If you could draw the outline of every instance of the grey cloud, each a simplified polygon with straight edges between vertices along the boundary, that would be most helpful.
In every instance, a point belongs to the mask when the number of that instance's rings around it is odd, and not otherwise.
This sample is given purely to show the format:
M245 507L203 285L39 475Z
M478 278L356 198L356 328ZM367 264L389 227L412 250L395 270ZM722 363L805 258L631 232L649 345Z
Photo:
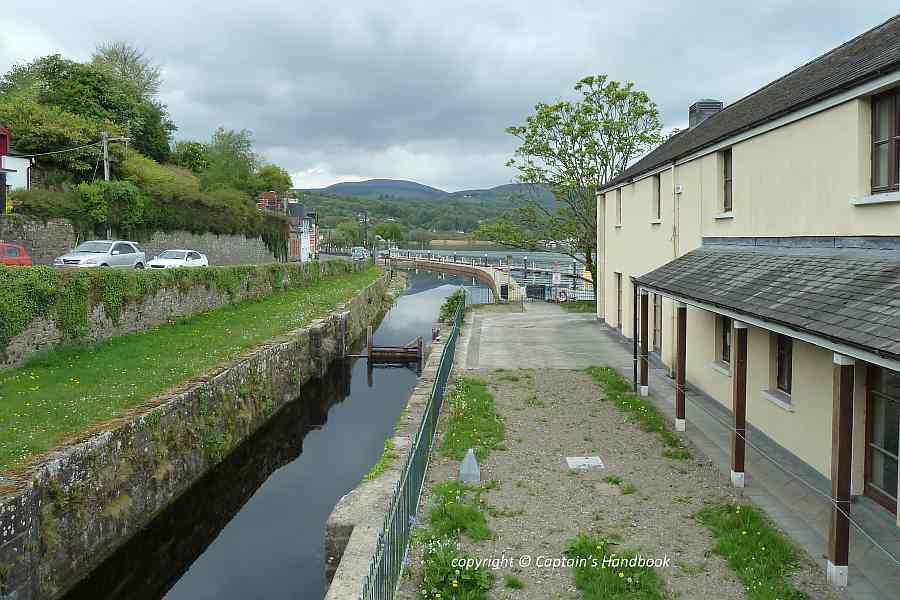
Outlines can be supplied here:
M606 73L617 79L633 80L657 101L667 126L683 125L690 102L709 95L732 101L892 15L885 2L762 2L714 8L708 3L662 3L640 0L629 3L571 2L384 2L231 2L204 0L191 3L130 3L97 0L91 4L36 1L6 16L6 30L0 34L0 69L8 68L7 49L14 45L16 58L56 51L84 60L97 42L123 38L145 48L166 70L162 97L180 128L179 137L206 138L216 126L252 129L262 154L297 174L316 168L335 175L408 178L451 189L489 186L509 181L513 174L502 165L515 146L503 128L522 121L535 102L570 95L573 83L588 73Z

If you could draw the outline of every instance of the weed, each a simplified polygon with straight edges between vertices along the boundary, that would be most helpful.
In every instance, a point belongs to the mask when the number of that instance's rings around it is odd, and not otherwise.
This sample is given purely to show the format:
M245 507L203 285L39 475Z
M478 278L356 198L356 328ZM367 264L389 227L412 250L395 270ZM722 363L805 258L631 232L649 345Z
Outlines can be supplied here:
M583 600L604 600L610 598L626 598L630 600L665 600L667 596L662 580L651 566L626 566L629 559L635 556L635 552L611 553L609 549L611 541L582 534L567 541L565 552L566 557L577 560L573 569L576 587L581 591Z
M364 476L362 481L369 481L378 477L388 468L399 455L396 451L393 438L388 438L384 444L384 449L380 458Z
M605 482L610 484L613 485L619 485L622 483L622 479L618 476L614 475L608 475L604 480Z
M742 504L717 503L708 505L696 514L695 518L709 528L717 540L712 552L723 556L745 586L749 600L799 600L808 598L807 594L795 588L788 579L798 569L801 553L790 541L771 525L763 513L752 505Z
M608 399L612 401L618 409L636 419L641 429L647 432L655 432L659 434L667 448L662 454L667 458L683 460L691 457L690 453L684 445L683 441L670 430L664 419L655 406L650 401L628 392L629 386L628 382L614 370L608 367L599 367L593 366L586 369L587 373L592 376L595 381L605 389Z
M459 460L463 458L469 448L474 448L478 459L482 460L505 439L505 426L501 417L497 414L494 399L483 381L469 377L461 377L456 379L453 391L449 394L450 413L449 424L440 452L445 456Z
M436 504L429 514L429 518L432 531L440 537L455 537L462 534L474 540L484 540L494 538L494 533L488 528L483 511L485 503L481 498L481 490L472 488L458 481L448 481L434 487L434 492ZM469 494L475 491L475 499L469 498Z
M621 488L621 495L629 495L634 493L637 491L637 487L631 483L625 483Z
M506 588L513 589L522 589L525 587L525 583L519 578L513 575L504 575L504 584Z
M438 537L431 535L422 542L423 551L422 566L418 597L433 599L465 598L467 600L488 600L487 592L494 586L495 575L482 566L468 568L464 565L469 561L474 560L472 556L460 548L457 541Z
M525 404L532 407L544 407L545 403L536 395L531 395L525 400Z

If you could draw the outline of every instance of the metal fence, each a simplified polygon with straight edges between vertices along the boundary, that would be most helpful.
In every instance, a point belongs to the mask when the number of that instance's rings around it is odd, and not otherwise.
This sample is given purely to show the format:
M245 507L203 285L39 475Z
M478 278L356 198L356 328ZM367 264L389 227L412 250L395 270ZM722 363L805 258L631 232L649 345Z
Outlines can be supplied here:
M453 326L448 336L421 423L394 492L389 510L377 542L376 549L360 594L360 600L387 600L393 598L408 549L410 532L413 524L429 460L434 433L451 372L458 334L463 318L466 304L465 299L460 305L454 317Z

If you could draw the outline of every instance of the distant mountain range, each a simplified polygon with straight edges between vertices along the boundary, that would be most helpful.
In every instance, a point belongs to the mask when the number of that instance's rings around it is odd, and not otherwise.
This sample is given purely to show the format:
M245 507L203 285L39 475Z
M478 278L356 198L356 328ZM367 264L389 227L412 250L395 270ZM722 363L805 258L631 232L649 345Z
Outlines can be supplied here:
M487 189L478 189L449 192L412 181L387 179L372 179L359 182L343 182L316 189L299 189L295 191L302 193L385 200L447 200L466 203L478 204L484 207L504 207L520 204L523 199L534 199L549 206L556 202L548 188L526 184L506 184Z

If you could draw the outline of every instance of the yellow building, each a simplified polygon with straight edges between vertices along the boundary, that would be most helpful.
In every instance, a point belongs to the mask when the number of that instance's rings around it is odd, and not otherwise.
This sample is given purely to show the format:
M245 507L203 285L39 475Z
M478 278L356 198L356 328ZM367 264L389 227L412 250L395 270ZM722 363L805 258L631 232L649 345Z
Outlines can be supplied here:
M690 107L690 127L638 161L601 190L598 196L599 317L631 339L638 321L644 374L647 361L659 361L684 381L730 410L734 420L732 479L736 487L744 484L745 421L832 481L832 513L827 576L837 585L846 584L850 502L873 502L897 514L900 423L900 15L724 108L717 101L703 100ZM690 427L691 418L678 398L676 427ZM641 376L642 391L647 392L648 377Z

